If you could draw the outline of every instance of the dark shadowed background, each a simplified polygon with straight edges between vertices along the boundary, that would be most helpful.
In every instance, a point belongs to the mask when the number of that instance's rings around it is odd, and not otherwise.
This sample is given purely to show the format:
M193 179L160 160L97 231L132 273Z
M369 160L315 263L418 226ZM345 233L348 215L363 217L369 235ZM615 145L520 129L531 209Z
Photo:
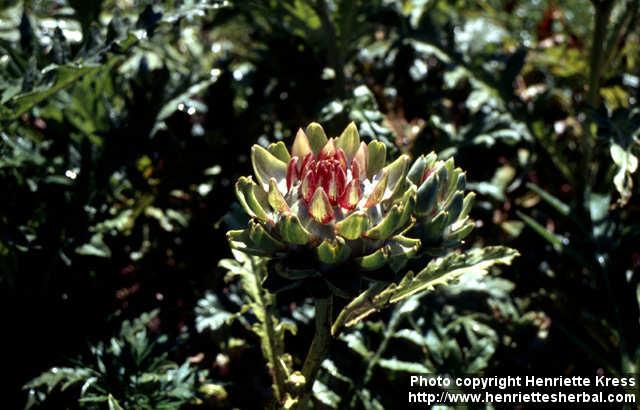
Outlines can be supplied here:
M2 0L0 6L0 310L3 408L175 409L182 408L263 408L270 400L270 380L249 318L227 321L242 305L238 285L227 281L219 260L232 257L223 233L247 222L232 192L236 177L252 173L248 157L251 144L290 140L298 128L317 120L333 136L354 120L364 140L378 139L388 144L390 156L406 153L414 157L435 150L443 158L454 156L478 196L471 214L477 225L466 246L507 244L522 253L514 265L485 277L467 277L459 283L381 313L343 334L325 363L315 398L316 408L380 409L405 403L410 373L513 375L520 374L560 375L637 372L640 365L640 249L640 203L638 199L640 48L637 0L403 0L166 1L120 0ZM303 291L279 294L277 310L298 328L297 336L287 335L286 344L298 365L311 339L313 311Z

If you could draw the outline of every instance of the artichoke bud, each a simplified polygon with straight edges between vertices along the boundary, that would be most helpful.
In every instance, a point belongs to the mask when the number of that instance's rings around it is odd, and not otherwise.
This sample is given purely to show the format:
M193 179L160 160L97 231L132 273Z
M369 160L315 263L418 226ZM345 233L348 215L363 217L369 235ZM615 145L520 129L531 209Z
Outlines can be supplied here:
M415 212L416 223L410 232L422 240L422 246L428 247L430 252L458 246L461 242L473 229L474 224L468 217L475 194L469 193L465 196L464 190L466 186L466 175L460 168L456 168L452 157L446 161L438 160L434 152L416 159L406 178L417 185Z
M468 216L474 194L464 195L464 173L454 166L453 160L440 161L434 152L418 158L412 165L408 156L402 155L387 164L385 145L378 141L362 142L355 123L350 123L338 137L329 138L320 124L312 123L298 131L289 150L283 142L272 143L265 148L255 144L251 150L251 160L255 177L240 177L236 184L236 193L239 201L251 219L247 229L227 232L228 241L233 249L270 258L270 267L266 283L278 283L278 288L290 288L304 281L324 281L322 287L338 295L345 293L337 288L339 283L358 283L365 272L387 272L389 280L406 265L411 258L420 257L421 245L434 246L457 243L474 227ZM268 278L276 274L279 279Z

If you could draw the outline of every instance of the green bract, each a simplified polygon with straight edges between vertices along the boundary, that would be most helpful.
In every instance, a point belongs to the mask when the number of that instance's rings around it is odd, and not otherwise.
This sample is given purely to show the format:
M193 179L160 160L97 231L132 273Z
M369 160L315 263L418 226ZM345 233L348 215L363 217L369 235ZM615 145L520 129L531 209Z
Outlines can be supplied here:
M446 250L459 245L462 240L470 233L474 226L474 222L468 217L475 195L472 191L465 195L466 175L461 169L455 167L453 157L446 161L438 160L436 154L432 152L425 156L421 156L414 161L408 173L407 178L418 187L417 191L416 206L414 212L416 223L411 233L422 241L423 250L429 253L437 255L443 254Z
M271 257L269 283L276 287L287 287L308 279L323 282L337 294L349 293L349 288L358 287L360 277L372 277L378 280L392 280L395 273L404 268L411 259L418 256L424 243L431 248L440 246L446 248L458 243L473 227L467 216L473 196L463 197L464 175L460 169L453 167L453 161L439 162L433 153L417 159L411 167L409 157L404 155L386 164L386 146L377 140L366 144L361 141L355 124L350 123L338 138L328 138L320 124L312 123L304 131L300 128L289 152L281 141L265 148L258 145L252 147L251 156L255 177L241 177L235 185L238 199L251 218L248 228L227 233L232 248L251 254Z

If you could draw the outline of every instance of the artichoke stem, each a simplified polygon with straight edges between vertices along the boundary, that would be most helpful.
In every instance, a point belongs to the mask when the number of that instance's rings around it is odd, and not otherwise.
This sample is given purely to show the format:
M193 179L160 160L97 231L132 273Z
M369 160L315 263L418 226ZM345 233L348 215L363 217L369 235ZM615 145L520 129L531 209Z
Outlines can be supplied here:
M303 365L302 372L305 378L305 390L300 400L300 407L303 408L310 395L315 380L321 365L328 353L332 338L331 334L332 314L332 296L315 300L315 333L308 353Z

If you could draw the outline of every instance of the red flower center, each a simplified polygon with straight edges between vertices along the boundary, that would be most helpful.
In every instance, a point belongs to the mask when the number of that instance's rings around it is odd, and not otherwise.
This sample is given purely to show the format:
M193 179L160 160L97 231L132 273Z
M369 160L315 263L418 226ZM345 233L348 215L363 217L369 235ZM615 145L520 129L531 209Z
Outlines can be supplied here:
M313 194L318 187L321 187L327 195L331 204L336 205L344 190L346 179L346 165L344 168L338 160L332 159L315 160L311 159L303 170L302 183L302 193L304 201L308 204L311 200Z
M354 199L360 199L360 184L356 176L347 184L347 161L343 150L338 148L329 152L321 151L316 158L312 153L307 154L301 162L298 157L293 157L288 164L287 175L287 188L290 189L294 183L301 180L300 194L306 204L309 205L317 188L320 187L326 194L331 205L339 205L347 209L353 209L357 203Z

